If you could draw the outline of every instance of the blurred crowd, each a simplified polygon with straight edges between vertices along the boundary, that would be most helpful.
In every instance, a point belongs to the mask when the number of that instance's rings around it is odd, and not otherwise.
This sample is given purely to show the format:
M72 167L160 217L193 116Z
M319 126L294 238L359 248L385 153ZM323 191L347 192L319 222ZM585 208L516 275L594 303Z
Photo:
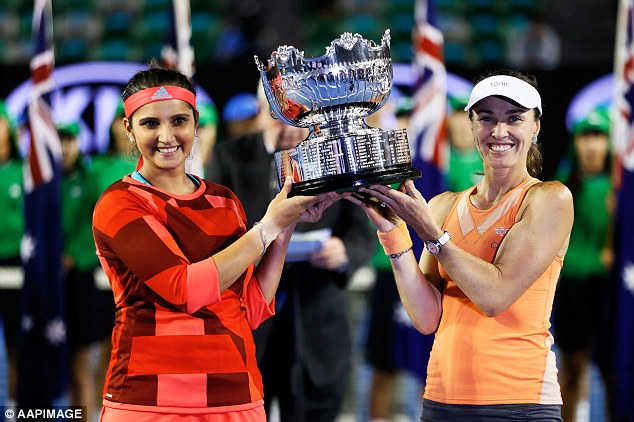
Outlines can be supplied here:
M564 401L564 421L574 421L577 405L588 396L588 369L594 361L603 372L609 401L611 377L608 364L600 354L602 327L609 323L605 307L597 305L611 283L614 195L611 178L610 117L607 109L596 108L575 123L569 130L568 150L555 177L566 184L574 195L575 220L566 261L556 295L552 330L559 350L558 363ZM102 152L83 152L79 143L82 127L79 122L60 119L55 123L62 144L63 178L61 187L64 245L63 262L70 359L69 404L87 406L91 414L99 414L105 369L109 358L114 309L112 294L97 259L92 232L92 213L99 196L111 183L134 171L137 158L123 128L123 104L119 104L110 128L108 148ZM433 337L417 333L403 315L389 261L375 240L353 269L369 269L371 283L365 292L365 324L343 328L362 340L360 353L370 374L365 385L354 384L364 390L357 411L359 420L385 421L394 419L397 377L408 376L413 380L407 387L418 397L425 380L425 363L421 357L428 356ZM238 142L253 150L260 148L268 158L274 151L293 147L308 134L300 132L285 140L270 127L280 123L273 120L262 92L255 87L251 92L238 92L219 109L211 102L197 105L200 114L196 155L189 164L191 172L229 186L237 191L260 176L277 189L269 174L237 175L239 163L234 161L241 152L230 148ZM8 366L8 404L16 399L16 355L20 328L19 311L21 278L20 244L24 230L23 203L23 158L19 146L19 126L0 101L0 273L0 308ZM446 160L443 164L448 188L456 193L476 184L482 176L482 164L470 131L465 107L469 91L448 96ZM386 129L406 128L414 105L410 94L395 92L387 105L368 119L369 125ZM339 388L333 391L339 410L345 398L347 380L359 375L353 372L348 357L341 367L343 372L336 378ZM266 373L281 364L271 358L270 368L262 367L267 391L285 401L283 388L291 388L292 383L267 387ZM344 275L336 284L343 298L353 276L346 261L335 271ZM248 212L256 197L240 196ZM413 405L407 416L413 420L418 419L419 406ZM292 277L307 277L311 268L307 268ZM369 223L365 231L371 234Z

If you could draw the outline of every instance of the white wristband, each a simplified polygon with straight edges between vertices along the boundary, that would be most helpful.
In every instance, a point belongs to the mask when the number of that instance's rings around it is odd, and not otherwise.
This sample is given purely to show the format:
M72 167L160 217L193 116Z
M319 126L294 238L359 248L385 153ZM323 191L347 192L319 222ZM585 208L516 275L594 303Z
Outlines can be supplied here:
M254 228L255 227L257 226L260 232L260 236L263 244L263 251L261 257L263 257L267 249L268 245L268 241L267 236L264 225L260 221L256 221L254 224Z

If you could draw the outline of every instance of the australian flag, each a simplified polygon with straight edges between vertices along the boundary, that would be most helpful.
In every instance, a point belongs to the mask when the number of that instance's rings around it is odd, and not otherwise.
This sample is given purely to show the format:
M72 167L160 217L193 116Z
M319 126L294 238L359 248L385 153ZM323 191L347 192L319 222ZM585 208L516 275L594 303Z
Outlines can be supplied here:
M435 0L416 0L414 8L415 24L413 31L413 43L414 53L412 66L415 73L413 88L414 109L408 123L410 148L412 152L412 165L422 172L422 177L414 181L417 188L427 200L447 189L442 164L444 162L443 153L446 147L447 72L445 68L443 51L444 45L443 35L438 25L438 15ZM394 354L396 367L407 370L421 381L425 381L427 364L434 336L422 334L415 329L406 315L404 309L399 304L394 314ZM424 247L423 241L412 230L411 234L415 256L419 257Z
M615 124L613 132L613 142L617 160L616 186L617 190L616 245L616 272L619 280L617 300L615 363L617 376L615 389L615 421L634 421L634 0L620 0L615 67L616 90L615 95Z
M24 271L24 282L21 307L22 316L18 360L18 387L17 400L19 406L49 406L64 392L68 376L66 331L62 272L61 193L60 188L61 166L61 146L47 100L47 95L53 87L54 54L52 44L52 14L50 0L36 0L34 6L33 29L35 52L30 64L33 88L28 110L28 122L29 148L25 166L25 214L26 228L22 243L21 252Z
M447 73L445 68L443 51L444 45L443 35L438 25L438 15L435 0L417 0L415 4L415 26L413 32L413 46L414 50L413 67L416 77L413 88L414 109L409 122L413 166L422 171L422 178L415 180L416 186L427 200L447 189L442 165L444 161L443 156L446 146Z

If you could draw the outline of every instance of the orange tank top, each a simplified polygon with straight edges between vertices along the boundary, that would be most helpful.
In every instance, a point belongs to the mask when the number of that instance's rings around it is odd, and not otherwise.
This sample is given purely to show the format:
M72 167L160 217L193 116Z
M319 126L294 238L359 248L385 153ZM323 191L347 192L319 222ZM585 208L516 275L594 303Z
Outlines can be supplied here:
M449 277L443 267L439 265L440 274L447 281L442 296L442 315L431 353L424 398L447 404L466 404L477 405L530 403L541 404L562 404L558 381L555 356L551 348L554 341L550 331L550 318L556 285L563 261L557 257L542 276L510 307L494 317L487 317L461 290ZM442 227L450 233L455 244L468 252L489 262L493 262L497 249L513 225L522 202L529 188L540 180L530 178L506 194L497 205L487 210L480 210L473 206L469 198L475 187L462 192Z

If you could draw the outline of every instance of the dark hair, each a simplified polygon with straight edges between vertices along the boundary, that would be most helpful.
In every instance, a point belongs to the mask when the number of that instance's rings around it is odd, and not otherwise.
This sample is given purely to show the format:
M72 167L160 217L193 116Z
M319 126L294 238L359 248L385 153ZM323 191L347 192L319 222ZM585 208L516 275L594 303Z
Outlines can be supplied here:
M129 81L125 87L121 95L123 102L132 95L145 89L159 86L168 85L184 88L196 94L196 90L190 80L182 73L176 69L172 68L167 68L160 65L156 59L152 59L149 64L148 69L138 71Z
M195 95L196 91L192 83L182 72L174 68L168 68L161 66L154 57L150 62L147 69L138 71L127 83L121 95L123 102L132 95L147 88L157 87L166 85L175 86L189 90ZM139 152L135 142L134 146L131 150L131 155L134 159L138 156ZM111 135L110 144L114 143ZM195 120L197 116L193 107ZM130 120L130 125L133 123Z
M565 184L573 195L573 201L575 201L578 197L577 193L581 187L582 181L584 177L581 171L578 155L576 154L574 144L576 136L573 136L573 140L571 145L569 155L571 156L570 171L563 184ZM601 174L610 175L612 172L612 156L609 150L605 158ZM607 135L608 139L609 144L609 135ZM597 131L597 133L605 133Z
M526 163L529 174L533 177L537 177L541 172L543 168L543 158L542 149L539 143L532 143L528 153ZM492 76L504 75L514 77L523 81L538 89L538 85L536 77L530 74L526 74L521 72L507 69L499 69L491 72L485 76L480 76L475 82L476 84L482 80ZM535 120L541 120L541 114L537 108L534 108ZM469 118L472 119L472 112L469 113Z

